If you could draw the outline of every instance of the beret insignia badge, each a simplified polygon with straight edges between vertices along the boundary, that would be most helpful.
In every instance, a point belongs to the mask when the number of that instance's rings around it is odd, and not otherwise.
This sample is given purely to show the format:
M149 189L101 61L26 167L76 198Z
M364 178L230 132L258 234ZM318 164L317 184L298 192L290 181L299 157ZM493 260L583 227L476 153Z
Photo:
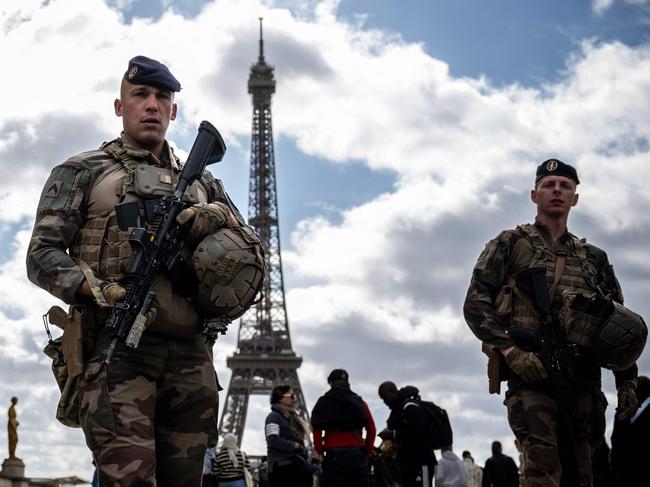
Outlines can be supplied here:
M551 172L555 171L558 167L558 163L556 160L552 159L547 162L546 167L547 171Z
M133 65L128 72L128 75L127 75L129 79L133 79L136 75L138 71L138 67L137 65Z

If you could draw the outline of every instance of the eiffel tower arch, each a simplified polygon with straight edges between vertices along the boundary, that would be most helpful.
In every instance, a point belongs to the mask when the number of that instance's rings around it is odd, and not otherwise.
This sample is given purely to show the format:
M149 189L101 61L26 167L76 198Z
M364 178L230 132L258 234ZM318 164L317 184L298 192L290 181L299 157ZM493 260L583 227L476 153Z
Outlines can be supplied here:
M252 394L269 395L275 385L290 384L296 396L295 409L303 419L309 421L309 415L297 372L303 360L293 351L287 316L281 255L277 204L275 164L271 112L271 99L275 91L274 67L265 62L261 17L260 19L259 57L256 63L252 65L248 82L248 91L252 96L253 112L252 125L248 220L261 239L266 249L267 274L260 301L241 318L236 352L227 358L227 365L232 371L224 408L219 425L219 434L234 433L241 445L246 419L249 399Z

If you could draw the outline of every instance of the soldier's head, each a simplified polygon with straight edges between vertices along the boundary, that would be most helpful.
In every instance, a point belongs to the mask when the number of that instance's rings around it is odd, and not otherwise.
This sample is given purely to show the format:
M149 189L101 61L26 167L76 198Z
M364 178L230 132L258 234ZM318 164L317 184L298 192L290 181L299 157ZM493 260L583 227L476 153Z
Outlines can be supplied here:
M285 384L274 387L271 394L270 401L272 405L279 404L289 408L293 408L295 404L295 395L290 385Z
M502 453L502 444L498 441L494 441L491 446L492 454L494 455L498 455Z
M576 205L578 201L577 186L579 183L577 172L574 167L556 159L549 159L538 166L536 173L535 186L531 193L531 200L537 205L538 216L542 215L554 217L567 216L572 207Z
M378 392L379 396L387 406L391 407L397 401L398 393L398 389L394 382L390 381L386 381L379 385Z
M16 405L18 401L18 398L16 397L12 397L11 400L12 405Z
M349 385L349 375L346 370L342 369L335 369L330 372L327 378L327 382L331 385L337 382L342 382Z
M128 66L121 83L120 98L115 99L114 106L115 114L123 119L123 129L128 138L139 148L149 150L155 154L160 155L169 123L176 118L177 106L174 100L174 94L182 89L180 84L165 65L155 60L142 56L136 56L130 60Z

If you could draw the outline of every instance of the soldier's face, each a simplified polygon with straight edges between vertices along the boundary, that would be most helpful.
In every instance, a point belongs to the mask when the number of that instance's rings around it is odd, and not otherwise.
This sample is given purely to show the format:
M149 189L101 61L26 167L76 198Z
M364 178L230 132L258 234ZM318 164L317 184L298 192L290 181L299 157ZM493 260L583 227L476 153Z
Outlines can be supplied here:
M164 141L166 132L170 122L176 118L177 107L173 100L173 92L146 85L133 85L127 82L123 81L121 92L121 99L115 99L114 106L116 115L122 117L124 132L141 148L150 150L159 147Z
M551 216L561 216L568 215L571 208L577 204L578 200L578 195L576 192L576 184L574 180L563 176L546 176L537 183L536 188L531 191L531 199L537 206L538 210L538 214L543 214Z

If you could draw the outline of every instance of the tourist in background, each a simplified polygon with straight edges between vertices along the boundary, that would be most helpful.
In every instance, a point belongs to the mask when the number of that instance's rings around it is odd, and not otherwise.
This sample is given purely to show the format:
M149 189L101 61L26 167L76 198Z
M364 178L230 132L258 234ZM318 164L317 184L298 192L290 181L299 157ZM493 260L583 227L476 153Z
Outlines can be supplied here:
M466 450L462 452L463 463L464 463L467 475L467 483L468 487L482 487L483 470L479 466L475 464L473 457L469 451Z
M435 487L468 487L467 479L467 475L463 461L454 453L451 446L441 448L441 455L435 470Z
M216 457L216 453L214 448L207 448L204 457L204 461L202 483L202 487L217 487L218 484L214 475L212 471L213 467L213 461Z
M519 487L519 473L516 464L512 458L502 453L502 444L498 441L492 442L492 456L486 461L484 469L482 483L483 487Z
M258 483L257 487L270 487L268 472L268 465L267 456L262 456L259 465L257 469L257 475Z
M314 448L317 454L324 459L322 465L323 487L367 487L369 483L369 470L367 458L373 450L376 431L374 422L368 406L360 396L351 390L347 371L343 369L333 369L327 379L330 389L319 398L312 411L311 420L313 431Z
M418 389L413 386L406 386L400 389L391 381L386 381L379 386L378 393L383 402L390 408L391 412L387 422L387 428L378 434L381 439L394 441L396 448L396 460L400 467L402 474L402 482L405 487L429 487L432 483L436 461L432 439L427 433L427 413L424 408L419 405L420 398Z
M245 453L239 449L237 438L233 433L227 433L224 437L222 445L212 463L212 472L218 483L219 487L247 487L246 480L246 471L250 471L250 466L249 461Z
M272 487L311 487L313 480L311 468L308 462L308 452L304 442L305 438L309 431L309 426L297 414L295 410L295 396L292 389L289 385L278 385L273 390L270 397L271 411L265 421L265 434L267 445L268 467L269 479Z

